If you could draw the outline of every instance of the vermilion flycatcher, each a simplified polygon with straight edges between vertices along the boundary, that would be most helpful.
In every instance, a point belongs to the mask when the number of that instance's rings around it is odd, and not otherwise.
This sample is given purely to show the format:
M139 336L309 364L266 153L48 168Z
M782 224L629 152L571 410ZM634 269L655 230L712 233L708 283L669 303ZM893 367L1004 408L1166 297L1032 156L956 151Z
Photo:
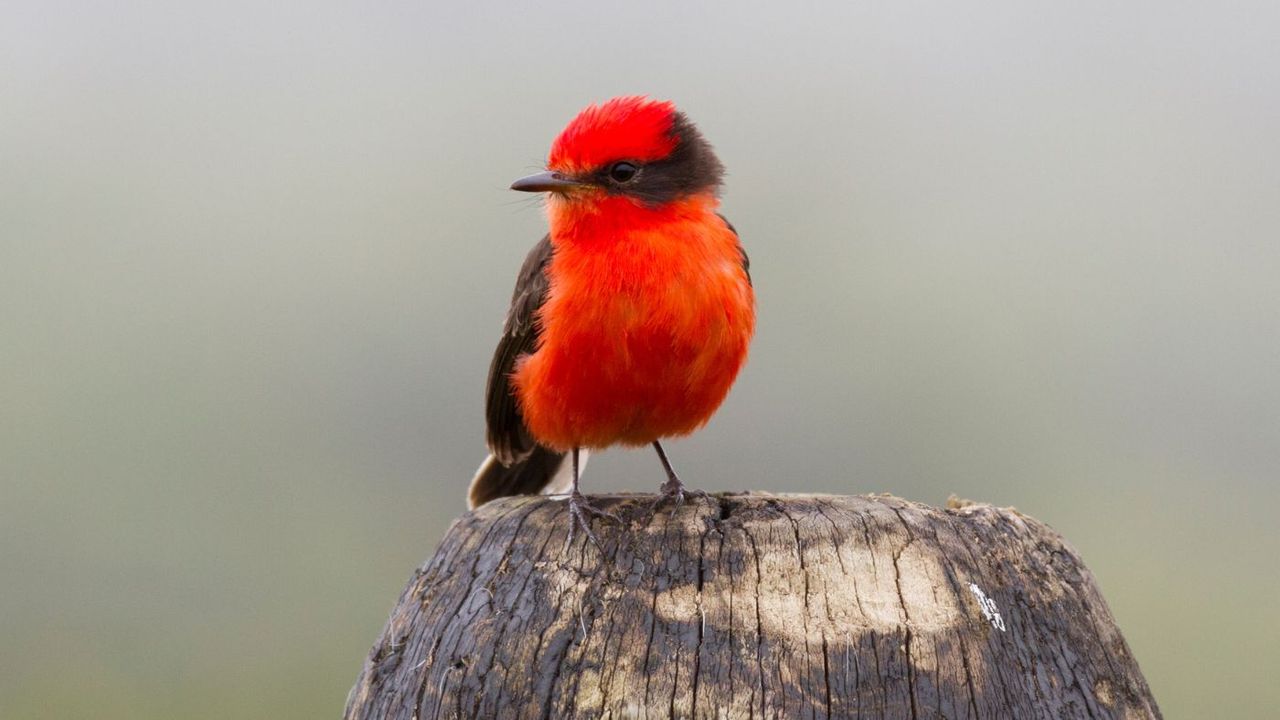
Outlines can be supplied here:
M584 109L553 142L545 172L516 180L512 190L546 193L550 232L531 251L519 272L504 331L491 364L486 395L487 442L491 453L472 480L469 498L472 507L506 495L569 492L569 507L574 520L590 534L586 513L605 514L589 505L579 491L579 452L616 445L654 445L667 475L660 497L683 501L685 491L658 440L688 434L705 424L724 399L745 360L754 328L754 297L746 257L733 227L717 211L723 167L697 128L673 104L640 97L621 97Z

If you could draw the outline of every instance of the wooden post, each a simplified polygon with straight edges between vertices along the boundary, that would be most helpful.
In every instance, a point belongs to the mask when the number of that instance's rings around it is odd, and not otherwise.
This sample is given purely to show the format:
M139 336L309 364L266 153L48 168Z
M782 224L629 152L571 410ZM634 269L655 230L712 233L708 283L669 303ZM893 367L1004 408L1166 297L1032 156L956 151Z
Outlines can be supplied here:
M565 547L569 521L564 502L543 497L508 498L488 504L454 522L434 556L409 582L349 697L346 719L518 718L1160 718L1159 709L1090 572L1056 531L1014 510L954 501L944 510L889 497L746 494L693 497L681 509L647 513L651 496L596 496L593 501L629 520L629 527L597 520L600 549L579 534Z

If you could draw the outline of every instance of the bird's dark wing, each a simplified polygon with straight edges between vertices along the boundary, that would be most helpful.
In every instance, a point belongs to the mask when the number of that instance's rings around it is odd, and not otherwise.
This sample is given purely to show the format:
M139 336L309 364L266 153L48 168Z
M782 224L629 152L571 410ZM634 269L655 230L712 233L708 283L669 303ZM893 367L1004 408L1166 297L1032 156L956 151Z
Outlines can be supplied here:
M490 366L486 391L487 445L502 465L510 465L527 458L537 443L530 434L519 411L510 378L519 357L535 351L539 335L535 312L544 304L549 284L545 271L554 249L547 235L530 251L519 272L504 329Z
M749 259L740 241L738 245L738 250L741 257L741 264L746 275L749 285L752 284L749 267L750 263ZM716 213L732 233L737 237L738 233L732 223L722 214Z

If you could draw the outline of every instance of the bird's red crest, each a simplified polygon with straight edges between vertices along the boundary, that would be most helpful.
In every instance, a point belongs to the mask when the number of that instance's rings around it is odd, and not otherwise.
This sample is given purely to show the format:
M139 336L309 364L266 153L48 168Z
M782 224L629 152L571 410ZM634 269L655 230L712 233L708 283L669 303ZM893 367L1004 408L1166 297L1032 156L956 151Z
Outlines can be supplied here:
M588 106L570 122L553 143L548 160L549 168L570 173L587 171L614 160L632 160L644 162L660 159L672 152L679 140L670 133L675 120L675 106L672 102L652 100L644 96L625 96L612 99L602 104Z

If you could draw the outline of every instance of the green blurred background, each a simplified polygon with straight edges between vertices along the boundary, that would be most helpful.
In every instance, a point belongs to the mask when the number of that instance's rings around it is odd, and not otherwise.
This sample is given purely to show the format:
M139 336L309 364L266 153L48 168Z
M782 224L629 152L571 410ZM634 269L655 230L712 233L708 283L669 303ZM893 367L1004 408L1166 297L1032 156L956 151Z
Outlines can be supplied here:
M1274 512L1280 493L1280 9L1276 3L1004 3L777 4L431 3L6 3L0 14L0 718L334 718L404 581L463 507L464 486L483 455L482 387L517 265L544 228L539 206L505 187L538 165L555 133L585 103L637 91L676 100L713 140L730 171L724 205L752 256L761 320L752 358L726 406L705 431L669 448L684 477L703 488L892 493L938 505L951 493L1019 508L1062 530L1090 564L1168 717L1268 717L1280 706L1280 533ZM592 460L590 490L651 489L662 479L650 454L614 451Z

